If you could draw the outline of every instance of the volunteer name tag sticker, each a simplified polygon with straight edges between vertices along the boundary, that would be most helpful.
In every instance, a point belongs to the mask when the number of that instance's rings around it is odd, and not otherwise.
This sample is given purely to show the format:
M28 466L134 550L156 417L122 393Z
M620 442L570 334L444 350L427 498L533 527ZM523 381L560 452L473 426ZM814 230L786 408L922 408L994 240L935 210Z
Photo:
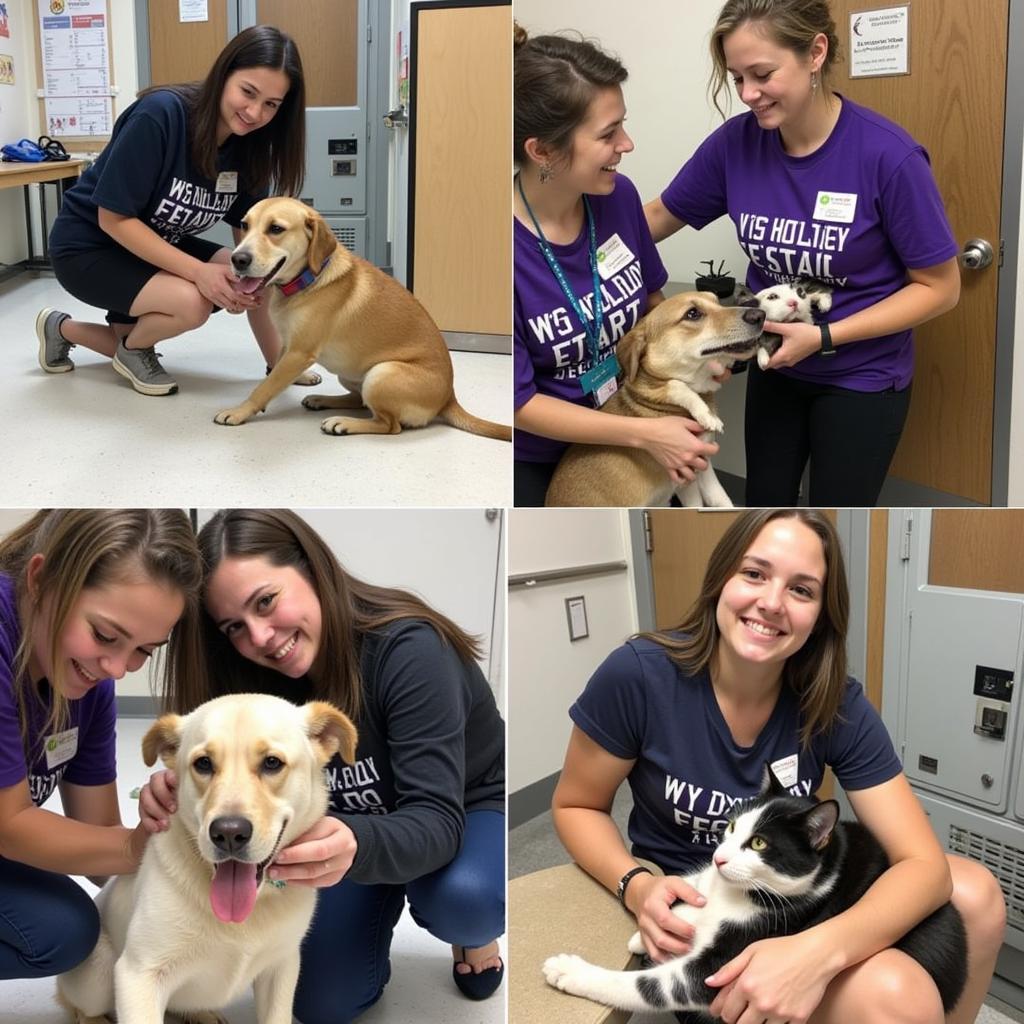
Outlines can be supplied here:
M844 223L853 223L858 198L857 194L823 191L818 191L813 214L813 220Z
M222 193L235 194L238 190L238 173L225 171L218 174L216 185L216 193Z
M597 249L597 265L599 274L602 280L607 280L632 262L635 256L616 232L604 243Z
M794 754L778 760L771 764L771 768L776 777L781 785L786 788L790 788L796 785L798 781L798 755Z
M51 770L72 759L77 752L78 738L78 726L60 733L56 733L46 738L44 744L47 768Z

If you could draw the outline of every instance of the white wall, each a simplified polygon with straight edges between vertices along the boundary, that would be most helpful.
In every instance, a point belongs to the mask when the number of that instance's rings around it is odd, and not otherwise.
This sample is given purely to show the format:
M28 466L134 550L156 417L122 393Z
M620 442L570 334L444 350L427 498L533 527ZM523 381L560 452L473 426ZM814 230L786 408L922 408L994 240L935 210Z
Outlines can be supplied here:
M515 19L532 34L567 29L578 30L621 59L631 75L623 87L628 112L626 126L637 148L623 159L622 171L636 183L645 201L658 195L698 145L721 121L706 95L711 64L707 42L722 0L645 0L629 9L617 0L515 0ZM658 247L674 282L692 281L701 259L720 258L737 277L744 276L747 260L736 242L734 227L726 217L698 232L684 230ZM1017 350L1014 371L1014 394L1012 427L1009 505L1024 505L1024 247L1018 271ZM745 476L743 441L743 402L746 377L741 375L721 391L719 401L728 430L719 438L721 450L715 461L717 468ZM739 112L740 104L734 99L732 112ZM1024 211L1022 207L1022 240L1024 236Z
M1008 506L1024 506L1024 204L1022 204L1018 261L1018 279L1016 297L1016 325L1014 336L1019 343L1015 345L1011 409L1010 450L1011 454L1009 470Z
M0 85L0 142L14 141L23 137L35 140L42 132L36 80L37 54L31 19L37 16L37 0L7 0L11 39L0 38L0 52L12 53L15 64L15 87ZM115 119L134 100L138 87L134 7L133 0L107 0L108 5L114 86L117 90L113 114ZM0 190L0 263L15 263L28 256L24 222L23 191L20 187ZM40 251L40 239L36 240L36 252ZM48 205L52 215L53 205L51 201Z
M509 512L509 575L587 564L624 560L631 566L627 572L511 588L508 602L509 726L508 764L509 792L517 791L560 770L571 727L568 710L594 670L614 648L638 628L627 513L619 510L547 510L513 509ZM584 595L590 636L570 642L564 599Z

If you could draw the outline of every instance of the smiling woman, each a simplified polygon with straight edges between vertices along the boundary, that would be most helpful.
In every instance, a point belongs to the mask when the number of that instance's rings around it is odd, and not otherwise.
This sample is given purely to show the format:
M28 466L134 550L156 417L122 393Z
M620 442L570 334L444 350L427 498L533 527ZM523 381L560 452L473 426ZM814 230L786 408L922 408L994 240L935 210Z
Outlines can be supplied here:
M204 81L148 89L117 119L109 145L67 194L50 238L50 254L59 283L75 298L107 311L107 325L81 322L53 308L40 311L36 323L41 368L54 374L75 369L68 352L78 344L113 358L113 367L141 394L155 396L175 393L178 384L158 363L153 345L203 325L213 311L247 312L255 338L269 366L277 364L283 345L259 297L236 290L228 249L196 236L223 219L237 232L248 207L271 191L297 193L303 180L305 152L305 93L301 60L293 39L274 27L262 25L243 30L222 50ZM319 383L316 374L304 374L300 383Z
M41 511L0 541L0 919L8 924L0 933L0 979L42 977L70 969L87 955L96 941L98 917L91 899L67 874L98 876L135 872L149 831L142 825L130 830L121 826L115 784L115 726L114 681L142 665L175 629L195 630L198 616L199 554L188 518L182 510L115 510L66 509ZM65 816L40 809L59 785Z

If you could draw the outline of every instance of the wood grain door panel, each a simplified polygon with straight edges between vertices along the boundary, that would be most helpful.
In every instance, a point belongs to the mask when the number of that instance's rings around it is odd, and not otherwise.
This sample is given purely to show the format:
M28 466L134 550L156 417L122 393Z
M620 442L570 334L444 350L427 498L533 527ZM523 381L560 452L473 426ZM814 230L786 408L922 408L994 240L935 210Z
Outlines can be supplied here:
M915 0L910 5L910 75L850 79L847 53L835 70L834 85L837 91L897 122L927 149L958 245L974 237L987 238L998 250L1009 0L973 0L969 3L951 3L944 0ZM906 480L986 504L991 503L997 266L980 271L962 270L962 295L957 309L915 330L916 365L910 414L890 472ZM831 5L843 52L849 47L849 13L882 6L851 0L834 0Z

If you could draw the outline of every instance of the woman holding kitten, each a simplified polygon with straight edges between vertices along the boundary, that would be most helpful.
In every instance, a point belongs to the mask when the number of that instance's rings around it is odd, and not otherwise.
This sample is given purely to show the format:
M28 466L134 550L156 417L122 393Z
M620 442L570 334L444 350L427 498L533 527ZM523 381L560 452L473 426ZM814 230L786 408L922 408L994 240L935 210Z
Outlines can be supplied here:
M828 80L838 52L838 38L827 0L728 0L711 35L711 93L720 112L719 97L730 77L749 113L728 120L702 144L660 196L644 207L652 234L659 242L686 225L699 229L727 213L735 223L740 244L751 260L746 283L753 292L804 276L822 280L834 293L829 323L765 324L784 339L765 372L751 364L746 403L747 505L796 504L804 467L810 462L809 506L875 506L902 431L910 402L913 367L913 328L955 307L959 296L958 251L924 149L899 126L833 91Z
M988 989L1005 927L1005 905L997 882L981 864L944 853L905 777L883 723L858 682L846 676L849 597L839 538L830 520L817 509L759 509L736 515L709 558L699 595L677 628L633 637L609 655L570 710L573 730L552 806L555 828L572 858L634 913L648 954L658 962L688 953L694 929L670 912L678 899L699 907L704 898L681 877L705 866L715 850L733 803L759 793L766 762L787 786L804 795L816 792L831 767L858 818L883 845L891 865L853 907L801 933L754 942L714 973L707 985L721 990L709 1009L728 1024L846 1024L853 1019L866 1024L936 1024L944 1018L938 989L920 965L890 945L950 898L964 919L969 952L968 981L948 1024L972 1023ZM616 790L627 779L633 796L628 849L610 813ZM653 862L666 873L656 877L637 858Z

